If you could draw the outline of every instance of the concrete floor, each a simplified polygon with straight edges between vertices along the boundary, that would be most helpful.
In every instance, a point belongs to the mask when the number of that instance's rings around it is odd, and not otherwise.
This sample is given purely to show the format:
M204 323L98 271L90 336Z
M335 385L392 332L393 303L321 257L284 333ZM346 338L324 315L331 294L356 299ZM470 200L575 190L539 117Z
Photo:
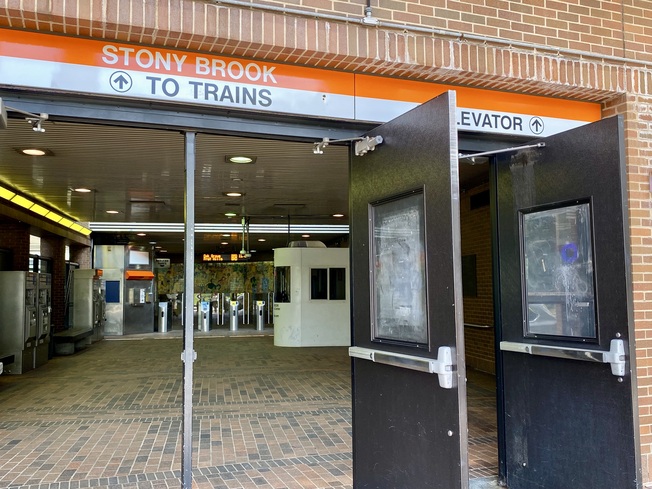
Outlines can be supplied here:
M178 334L156 335L103 340L72 356L56 357L45 366L21 376L0 376L0 487L28 489L70 489L91 487L123 489L180 488L181 447L182 343ZM195 488L267 488L286 489L351 488L350 362L346 348L274 348L270 329L262 333L250 331L198 334L194 345L199 358L195 364L193 479ZM491 376L470 375L469 396L470 439L469 458L475 488L496 487L495 403Z

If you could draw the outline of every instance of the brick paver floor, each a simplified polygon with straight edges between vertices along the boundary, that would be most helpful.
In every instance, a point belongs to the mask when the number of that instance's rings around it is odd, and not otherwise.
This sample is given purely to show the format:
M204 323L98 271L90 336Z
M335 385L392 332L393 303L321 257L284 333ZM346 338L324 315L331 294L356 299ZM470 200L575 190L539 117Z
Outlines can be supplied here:
M0 487L28 489L74 489L78 488L145 489L180 488L182 410L182 339L152 337L104 340L72 356L54 358L47 365L21 376L0 376ZM245 489L254 488L299 489L351 488L350 362L346 348L274 348L272 336L199 336L194 343L198 358L195 363L194 406L193 486L197 488ZM495 475L495 404L490 382L469 389L479 400L477 406L470 400L469 414L478 429L478 437L470 439L472 476Z

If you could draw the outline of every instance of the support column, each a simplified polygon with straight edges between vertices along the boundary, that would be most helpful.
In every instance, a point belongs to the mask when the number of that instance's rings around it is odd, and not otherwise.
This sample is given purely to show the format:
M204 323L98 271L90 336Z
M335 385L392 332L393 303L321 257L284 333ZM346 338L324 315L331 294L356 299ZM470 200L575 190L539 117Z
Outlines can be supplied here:
M194 262L195 208L195 187L194 183L195 167L195 150L196 132L186 132L185 137L185 197L184 218L185 230L184 253L184 293L183 297L184 307L184 349L182 353L183 369L183 434L182 457L182 489L192 489L192 449L193 365L196 355L193 345L194 338L193 321Z

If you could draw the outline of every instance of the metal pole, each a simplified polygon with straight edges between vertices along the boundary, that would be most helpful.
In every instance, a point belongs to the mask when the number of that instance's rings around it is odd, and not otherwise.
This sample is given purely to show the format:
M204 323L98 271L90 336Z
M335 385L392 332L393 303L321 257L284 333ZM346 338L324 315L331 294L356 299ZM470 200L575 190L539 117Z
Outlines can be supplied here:
M192 426L193 418L192 414L193 400L193 363L196 357L193 345L194 336L193 323L194 271L195 202L195 148L196 132L185 132L185 193L184 216L185 231L184 252L184 343L184 349L181 356L183 363L183 434L182 457L182 489L192 489Z

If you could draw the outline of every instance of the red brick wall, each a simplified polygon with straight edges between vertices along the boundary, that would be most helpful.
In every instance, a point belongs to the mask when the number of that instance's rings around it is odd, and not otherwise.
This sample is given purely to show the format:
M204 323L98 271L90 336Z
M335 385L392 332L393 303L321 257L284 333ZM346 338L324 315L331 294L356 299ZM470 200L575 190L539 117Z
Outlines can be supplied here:
M10 249L13 253L13 271L27 271L29 268L29 255L30 239L29 226L23 223L8 220L0 223L0 248Z
M53 331L57 331L62 330L64 325L65 303L65 242L63 238L54 236L41 237L41 257L52 259L52 309L51 322Z
M652 163L652 96L623 95L606 104L603 111L605 116L623 114L625 127L625 148L627 160L627 172L631 257L636 350L636 378L638 393L638 405L643 474L645 480L649 481L652 464L652 203Z
M493 303L491 226L489 205L471 210L470 205L470 197L481 192L488 190L488 185L483 185L463 193L460 204L461 226L461 247L463 256L470 255L476 255L477 297L464 296L464 323L481 326L489 326L489 328L478 328L471 326L465 326L465 342L466 362L468 367L495 374L495 357Z

